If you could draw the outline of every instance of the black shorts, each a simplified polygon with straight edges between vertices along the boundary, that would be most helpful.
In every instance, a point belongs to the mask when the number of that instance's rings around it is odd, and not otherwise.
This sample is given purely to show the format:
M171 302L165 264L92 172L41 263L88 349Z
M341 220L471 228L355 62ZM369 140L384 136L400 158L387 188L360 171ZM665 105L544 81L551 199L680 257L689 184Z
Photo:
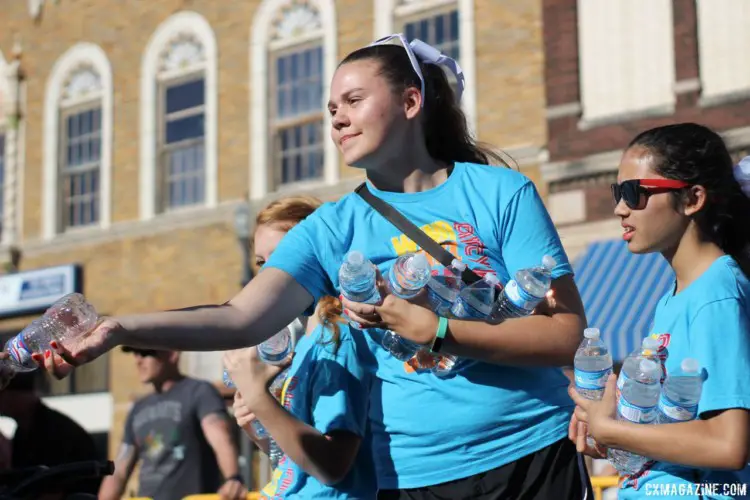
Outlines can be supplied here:
M469 477L432 486L411 489L391 490L379 490L377 500L519 500L523 499L546 500L594 500L593 491L582 455L577 453L574 444L565 438L541 450L498 468Z

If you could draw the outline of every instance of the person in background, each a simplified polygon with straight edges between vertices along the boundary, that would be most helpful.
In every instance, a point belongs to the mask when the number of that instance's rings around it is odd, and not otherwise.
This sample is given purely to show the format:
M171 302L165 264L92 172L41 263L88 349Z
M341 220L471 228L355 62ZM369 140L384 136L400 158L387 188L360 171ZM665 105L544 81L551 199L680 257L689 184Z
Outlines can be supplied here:
M53 467L74 462L98 460L99 456L93 439L80 425L67 416L47 406L38 395L38 385L41 381L38 372L24 372L16 375L0 393L0 414L12 418L18 425L11 441L10 460L10 468L17 469L38 466ZM100 479L86 479L64 486L60 494L83 493L95 494L99 488Z
M371 500L376 496L374 468L367 436L367 414L371 375L365 368L361 358L368 346L360 332L352 333L347 325L341 322L342 304L334 297L326 297L319 302L315 318L308 323L308 334L298 339L289 371L283 385L281 401L276 401L267 388L284 367L265 364L258 357L256 347L226 352L224 364L238 390L235 394L234 414L240 427L263 450L268 453L269 440L260 438L253 430L252 423L256 417L284 453L270 483L261 492L263 498L279 500L287 498L329 498ZM314 212L321 205L317 199L304 197L290 197L274 201L257 215L254 239L255 264L259 269L263 266L287 232Z
M580 397L572 386L569 391L577 406L570 427L570 438L577 442L579 450L601 458L605 448L623 449L651 459L637 474L623 478L618 496L622 500L648 498L665 486L674 486L675 498L738 498L742 491L730 489L742 484L741 475L747 477L750 446L750 385L747 380L750 361L750 167L734 167L725 143L717 133L699 124L683 123L654 128L638 135L625 150L620 161L617 184L613 185L615 215L621 219L628 250L637 254L660 252L676 274L674 285L657 304L651 333L668 349L666 372L675 373L685 358L696 358L705 374L696 420L666 424L636 424L616 419L616 378L611 375L602 401L590 401ZM697 484L720 485L716 491L703 492L693 487ZM593 450L586 446L587 432L603 449Z
M223 500L243 500L247 492L238 470L238 456L232 435L229 417L223 400L216 389L208 382L184 376L179 372L179 352L148 350L124 347L122 351L133 353L141 382L153 386L153 392L135 402L126 419L123 441L116 457L114 475L104 478L98 497L103 500L115 500L121 497L135 465L140 461L139 485L138 495L156 500L178 500L188 495L218 492Z

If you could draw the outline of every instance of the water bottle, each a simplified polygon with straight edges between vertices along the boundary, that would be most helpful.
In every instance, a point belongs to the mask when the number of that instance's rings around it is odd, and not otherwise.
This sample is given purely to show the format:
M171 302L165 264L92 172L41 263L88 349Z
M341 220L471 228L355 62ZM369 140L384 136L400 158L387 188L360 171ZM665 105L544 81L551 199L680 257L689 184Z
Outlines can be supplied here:
M463 286L463 282L461 278L463 272L468 266L457 259L453 259L451 266L445 269L445 274L433 276L427 283L427 299L431 310L440 316L448 317L452 306L456 301Z
M287 367L274 378L269 388L269 392L278 400L283 404L281 400L281 393L289 371L289 367ZM256 419L251 422L251 425L256 436L261 439L269 439L269 455L275 444L263 425ZM235 388L235 385L226 368L223 373L223 382L226 387L231 388Z
M574 374L576 390L582 397L592 400L602 400L607 380L612 371L613 361L610 351L601 339L599 328L586 328L584 332L584 339L577 350L574 359ZM588 445L593 448L596 444L594 439L588 436L587 441Z
M399 257L391 268L388 276L391 293L403 299L410 299L418 295L431 279L431 267L424 254L420 253L409 253ZM391 331L385 331L381 344L397 359L401 361L409 361L423 346L406 339Z
M495 292L500 282L496 275L487 273L481 279L463 288L459 294L451 309L451 314L455 317L461 319L473 319L484 320L488 318L492 311L495 296Z
M576 352L574 359L574 371L576 390L582 397L592 400L602 400L607 380L612 371L613 361L610 351L600 337L600 330L596 328L586 328L584 332L584 339Z
M265 363L273 365L278 365L283 363L292 351L292 334L289 325L279 332L257 346L258 356Z
M551 273L556 264L555 258L545 254L542 260L542 265L537 267L522 269L516 272L515 277L507 283L496 303L492 314L493 318L500 321L505 319L522 317L530 315L537 306L545 297L546 293L550 290L552 279Z
M87 302L83 295L78 293L71 293L60 298L45 312L43 316L35 320L6 343L4 348L10 357L0 362L17 372L34 371L38 366L31 356L35 353L41 353L49 348L50 342L54 340L66 347L74 346L76 340L93 329L96 325L99 317L93 306Z
M703 380L698 361L691 358L684 358L679 369L669 374L663 385L658 404L657 423L671 423L689 421L697 418L698 406L702 390Z
M377 285L377 278L376 269L373 263L366 258L362 252L356 250L352 250L346 254L344 261L339 270L339 284L342 295L349 300L362 303L375 304L379 302L381 298ZM360 329L361 325L354 321L350 321L351 326Z
M623 362L617 382L617 387L618 393L621 391L629 376L629 373L633 373L641 359L650 359L660 364L658 356L658 351L659 341L655 338L650 336L644 338L640 347L627 356Z
M635 369L629 373L618 398L617 407L617 418L639 424L647 424L655 422L660 391L660 366L656 360L644 358L640 358L635 366L630 365L629 370ZM608 459L621 474L631 475L639 472L649 459L631 452L609 448L608 453ZM627 369L623 365L623 370Z
M662 346L659 338L659 334L652 334L649 336L657 341L656 350L657 356L661 364L662 372L660 383L663 385L665 381L667 375L666 370L666 362L669 354L667 346Z

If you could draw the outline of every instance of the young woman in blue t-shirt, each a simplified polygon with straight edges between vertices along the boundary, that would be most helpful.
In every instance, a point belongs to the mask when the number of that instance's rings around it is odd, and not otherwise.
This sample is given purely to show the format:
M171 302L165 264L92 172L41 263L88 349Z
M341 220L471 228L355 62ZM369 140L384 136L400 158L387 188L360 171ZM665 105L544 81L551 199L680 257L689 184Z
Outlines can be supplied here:
M602 449L608 447L629 451L652 459L638 474L623 478L619 498L737 498L747 494L750 429L750 226L750 167L733 166L728 149L719 135L700 125L685 123L656 128L639 134L626 149L619 164L618 183L613 186L615 213L622 221L623 237L632 253L661 252L676 274L675 286L658 302L652 332L667 349L666 372L675 372L686 357L696 359L704 371L705 378L695 420L668 424L637 424L615 420L616 394L614 375L610 379L602 402L584 400L571 388L571 396L578 405L570 429L570 437L577 442L580 450L599 457L604 450L586 449L586 428Z
M573 406L567 394L568 382L559 367L571 364L585 325L584 311L566 254L534 184L520 172L488 165L500 158L473 140L458 100L466 82L456 62L427 44L394 36L353 52L339 65L333 79L327 108L331 118L331 137L348 165L365 170L370 191L396 208L479 274L494 273L504 284L521 269L538 266L548 254L558 263L552 271L554 299L543 313L493 324L452 319L447 325L433 313L416 305L409 309L411 320L391 329L409 336L413 330L429 347L438 334L446 333L442 350L474 361L445 379L394 359L365 333L371 357L363 362L374 374L369 413L380 498L582 498L590 488L581 458L565 435ZM355 194L350 194L337 202L326 204L288 233L255 279L227 304L107 319L71 353L55 348L72 364L87 362L115 345L158 346L192 350L232 349L260 343L325 296L339 296L338 270L348 250L361 250L384 274L399 256L419 248ZM350 303L349 310L366 324L383 326L378 308ZM47 369L62 376L72 368L56 355L48 357ZM390 311L390 305L408 306L385 296L382 312ZM448 81L444 67L454 75L454 86ZM436 262L433 272L444 272Z

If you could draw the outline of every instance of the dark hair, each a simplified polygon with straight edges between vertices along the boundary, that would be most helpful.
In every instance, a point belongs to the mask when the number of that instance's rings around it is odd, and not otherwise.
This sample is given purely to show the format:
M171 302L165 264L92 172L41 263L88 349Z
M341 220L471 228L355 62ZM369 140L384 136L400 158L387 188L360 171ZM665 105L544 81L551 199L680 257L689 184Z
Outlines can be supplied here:
M502 156L487 146L478 144L470 135L466 119L442 67L437 65L420 62L420 69L424 78L425 91L422 118L427 152L436 160L450 164L454 162L469 162L483 164L497 163L504 166L508 166ZM356 61L372 59L380 63L380 74L389 82L394 92L400 94L408 87L422 88L419 77L413 68L405 49L400 46L385 44L365 47L352 52L341 62L339 66Z
M654 157L654 170L665 178L683 181L690 184L703 186L708 194L705 206L693 216L703 238L717 245L737 261L745 274L750 277L750 207L750 199L743 192L739 183L734 177L734 164L726 145L718 134L705 126L692 123L681 123L654 128L641 133L627 147L639 146L648 150ZM674 193L678 200L684 199L686 189Z

